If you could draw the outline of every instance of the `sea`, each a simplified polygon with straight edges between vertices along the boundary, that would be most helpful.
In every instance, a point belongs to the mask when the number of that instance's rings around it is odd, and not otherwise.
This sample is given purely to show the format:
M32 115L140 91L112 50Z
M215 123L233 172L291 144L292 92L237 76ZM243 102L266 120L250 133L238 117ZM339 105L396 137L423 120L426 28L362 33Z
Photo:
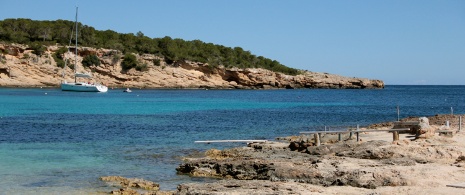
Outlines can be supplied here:
M209 149L220 149L245 146L245 143L221 143L201 144L193 142L203 140L260 139L273 140L277 137L299 135L299 131L339 130L383 122L387 122L410 116L432 116L438 114L465 114L465 86L414 86L388 85L383 89L302 89L280 90L207 90L169 89L160 90L132 89L132 93L124 93L122 89L111 89L106 93L78 92L65 92L55 88L0 88L0 194L89 194L107 192L118 189L101 182L98 177L115 175L131 178L141 178L159 183L162 190L174 190L179 183L196 182L211 182L212 179L196 178L177 174L175 170L185 156L199 155Z

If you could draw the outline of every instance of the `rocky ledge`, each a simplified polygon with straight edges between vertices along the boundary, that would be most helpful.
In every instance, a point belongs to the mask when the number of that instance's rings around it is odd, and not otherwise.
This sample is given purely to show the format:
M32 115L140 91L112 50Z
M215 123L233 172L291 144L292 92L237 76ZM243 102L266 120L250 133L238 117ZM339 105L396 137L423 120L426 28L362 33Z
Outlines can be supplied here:
M207 88L230 89L282 89L305 88L359 89L372 88L384 88L384 81L360 78L346 77L332 74L304 71L299 75L293 76L258 68L250 68L244 69L236 68L214 67L202 63L186 61L178 61L168 65L162 57L148 54L136 55L139 63L147 65L148 70L143 72L132 69L125 71L121 69L122 53L114 50L88 48L84 47L78 49L77 63L79 68L83 68L80 64L85 56L92 54L98 56L101 65L97 66L84 67L84 71L91 73L94 79L89 82L99 82L111 87L161 88ZM60 48L55 46L49 46L43 55L37 56L26 46L10 44L0 44L0 87L58 87L63 79L62 75L65 74L65 80L72 81L73 70L66 68L59 68L52 55ZM75 54L67 54L63 57L71 60L70 64L74 64Z
M359 142L346 134L340 142L337 135L329 134L322 134L321 145L317 146L311 136L302 135L279 138L275 141L250 144L246 147L241 147L222 150L212 149L207 151L204 157L186 157L184 161L177 169L178 174L185 174L195 177L208 177L219 178L217 182L203 183L190 183L180 184L175 191L160 191L157 184L138 179L127 179L119 177L102 177L103 181L118 181L122 189L110 192L114 194L183 194L225 195L254 194L258 195L273 194L450 194L462 194L464 189L451 187L450 184L462 184L465 179L465 133L457 132L459 115L438 115L427 118L412 117L401 120L410 122L419 121L421 128L431 129L435 132L429 136L420 136L414 139L410 133L403 134L398 141L392 141L393 137L390 133L382 132L370 132L362 135ZM452 136L439 136L437 131L446 128L444 118L452 123L447 128L455 132ZM367 128L391 129L396 124L386 123L372 125Z
M440 136L436 133L431 136L413 139L411 134L404 134L399 141L392 141L392 134L384 132L372 132L361 135L362 141L358 142L346 135L342 141L338 141L338 135L323 134L322 145L316 146L311 136L293 136L279 139L291 142L271 142L251 144L247 147L222 150L210 149L203 158L186 158L184 163L177 168L178 173L199 177L213 177L225 179L220 182L205 184L183 184L178 187L179 191L188 194L216 194L218 190L225 194L334 194L420 194L425 193L436 194L461 193L459 188L446 187L448 184L461 183L465 178L464 174L465 157L463 153L465 149L463 142L465 138L463 133L454 133L454 137ZM444 124L432 124L427 126L435 131L443 129ZM430 117L431 122L440 120L443 116ZM391 129L392 125L380 124L379 127ZM417 118L405 119L412 120Z

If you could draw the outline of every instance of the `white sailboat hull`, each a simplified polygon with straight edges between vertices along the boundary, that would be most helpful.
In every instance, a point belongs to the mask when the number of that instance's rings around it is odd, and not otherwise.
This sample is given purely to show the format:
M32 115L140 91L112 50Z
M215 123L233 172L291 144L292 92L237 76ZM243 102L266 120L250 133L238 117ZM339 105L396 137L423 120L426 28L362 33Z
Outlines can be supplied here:
M69 83L63 82L65 83L61 83L61 87L62 91L68 91L87 92L107 92L108 90L109 89L105 86L97 84L81 83Z
M89 74L85 73L78 73L76 69L76 67L78 63L78 32L78 8L76 7L75 32L75 59L74 74L74 78L75 82L73 83L69 83L65 80L61 83L61 87L62 91L67 91L88 92L107 92L108 88L107 87L103 85L83 82L76 82L77 77L86 78L91 78L93 77ZM70 46L71 44L71 37L70 39ZM66 67L66 62L65 64L65 69ZM69 49L68 47L68 51L69 53ZM64 73L63 76L64 78Z

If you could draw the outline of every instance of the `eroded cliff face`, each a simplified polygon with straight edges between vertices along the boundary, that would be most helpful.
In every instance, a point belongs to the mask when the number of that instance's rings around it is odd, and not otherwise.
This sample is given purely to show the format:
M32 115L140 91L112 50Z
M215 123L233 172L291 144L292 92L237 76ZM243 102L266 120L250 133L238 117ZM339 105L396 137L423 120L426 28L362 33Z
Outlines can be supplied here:
M139 63L148 65L148 70L141 72L134 69L123 71L121 65L123 55L119 52L114 50L87 48L79 48L77 58L78 70L93 74L93 80L81 80L85 81L102 83L110 87L159 88L206 88L229 89L274 89L285 88L289 89L298 88L332 88L336 89L343 88L357 89L372 88L384 88L384 81L359 78L353 78L324 73L311 72L307 71L300 75L292 76L257 68L240 69L236 68L212 67L207 64L187 61L182 61L169 65L160 57L151 54L137 55ZM34 54L25 46L0 44L0 86L5 87L58 87L63 80L72 81L73 70L69 68L59 68L52 56L59 48L55 46L48 47L44 54L40 56ZM98 55L101 65L83 68L81 64L84 56L93 54ZM70 64L74 64L75 54L68 53L63 57L71 59Z

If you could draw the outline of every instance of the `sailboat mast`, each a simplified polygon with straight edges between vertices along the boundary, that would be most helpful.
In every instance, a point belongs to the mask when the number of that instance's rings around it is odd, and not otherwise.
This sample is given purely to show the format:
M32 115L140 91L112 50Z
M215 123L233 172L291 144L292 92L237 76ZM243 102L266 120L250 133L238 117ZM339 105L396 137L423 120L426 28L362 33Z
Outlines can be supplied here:
M77 63L78 47L78 7L76 7L75 25L76 30L75 37L75 63L74 68L75 78L74 76L75 80L75 83L77 83L77 79L76 75L77 71Z

